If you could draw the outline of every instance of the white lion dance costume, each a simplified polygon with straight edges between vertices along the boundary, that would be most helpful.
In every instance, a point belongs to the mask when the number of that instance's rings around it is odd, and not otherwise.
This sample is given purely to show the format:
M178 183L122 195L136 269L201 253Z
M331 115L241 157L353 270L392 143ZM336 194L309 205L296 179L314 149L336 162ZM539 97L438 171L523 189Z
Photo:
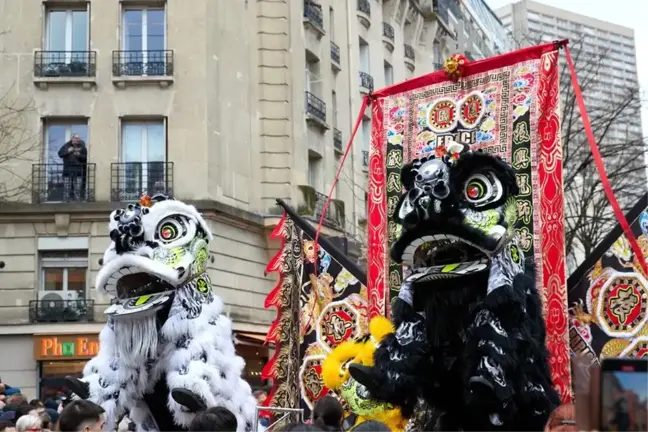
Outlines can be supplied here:
M104 254L103 265L96 279L96 288L115 299L106 312L109 320L100 335L100 352L85 367L83 380L68 378L69 387L79 397L90 400L102 406L107 412L106 430L114 430L120 418L126 414L136 424L138 431L174 431L187 430L196 412L214 406L221 406L230 410L238 420L238 432L250 431L254 422L255 404L250 387L241 377L244 361L235 354L231 322L223 313L223 302L214 294L207 271L211 233L204 220L193 206L159 195L152 198L143 197L139 204L130 204L127 208L114 211L110 218L111 245Z

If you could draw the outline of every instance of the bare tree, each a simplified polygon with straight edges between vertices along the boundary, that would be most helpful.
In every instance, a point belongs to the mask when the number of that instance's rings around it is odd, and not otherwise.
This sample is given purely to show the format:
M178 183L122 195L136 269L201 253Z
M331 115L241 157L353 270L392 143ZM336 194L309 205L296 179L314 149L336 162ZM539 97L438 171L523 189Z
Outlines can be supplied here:
M32 99L26 100L12 87L0 96L0 203L24 200L26 195L30 192L31 182L31 170L25 168L34 162L34 156L38 154L39 141L30 124L35 111Z
M626 84L623 79L611 78L610 72L605 70L615 60L610 48L602 49L586 44L588 38L584 37L569 44L581 88L583 92L590 121L608 176L616 197L625 213L646 193L645 140L640 132L641 108L641 94L639 88ZM562 136L565 207L565 242L572 269L591 253L617 222L601 185L600 178L586 134L568 68L563 64L560 80L562 103ZM601 103L603 97L607 102Z

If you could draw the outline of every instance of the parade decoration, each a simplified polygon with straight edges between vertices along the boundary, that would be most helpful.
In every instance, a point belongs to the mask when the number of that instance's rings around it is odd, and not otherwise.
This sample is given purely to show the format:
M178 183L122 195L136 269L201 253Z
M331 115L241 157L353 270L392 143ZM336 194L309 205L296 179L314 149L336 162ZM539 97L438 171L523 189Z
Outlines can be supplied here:
M394 219L404 185L401 181L400 170L414 159L445 157L450 142L497 155L512 165L519 190L515 204L518 222L514 228L521 252L535 264L535 280L542 303L542 314L546 317L547 345L551 354L552 380L564 401L571 398L571 377L569 363L564 239L563 234L562 156L560 148L558 57L559 44L552 43L524 49L489 59L464 63L460 82L449 80L445 69L373 92L370 98L372 110L372 140L369 158L368 214L367 219L368 243L368 290L372 293L370 309L372 315L390 313L390 303L396 299L404 279L403 266L387 252L400 236L402 228ZM483 179L471 185L466 194L478 197L483 193L492 194L494 189L483 189ZM456 70L462 71L455 57Z
M444 61L444 70L448 79L455 81L457 81L464 76L468 63L468 59L464 55L460 54L454 54Z
M100 404L106 411L106 431L116 430L118 420L126 413L140 431L166 431L187 430L196 413L208 407L221 406L230 410L238 420L238 432L252 431L256 405L249 385L241 378L244 362L235 352L231 321L224 313L223 302L216 294L207 272L212 234L206 222L194 207L161 195L152 197L144 196L139 202L111 212L109 226L111 242L103 257L103 262L95 283L98 290L114 300L105 313L109 319L100 334L99 354L88 362L80 380L69 378L68 385L77 396Z
M400 408L388 403L374 400L363 386L351 377L348 370L349 364L357 364L365 366L374 366L374 353L385 336L396 331L387 317L377 316L370 321L370 333L358 341L346 341L336 347L328 356L323 364L322 373L323 381L326 386L340 396L343 401L347 411L348 424L355 426L367 421L378 421L386 425L392 432L399 432L404 431L408 421L402 414Z
M541 430L559 400L551 382L539 296L532 277L525 273L525 260L515 230L517 220L516 197L520 192L513 168L497 156L449 141L443 157L430 156L417 159L403 166L399 179L404 189L395 207L393 219L401 228L391 247L391 259L406 267L407 275L394 302L392 320L396 330L382 338L373 356L373 364L352 363L347 366L351 377L363 387L369 398L400 407L404 416L412 416L422 400L426 406L426 421L422 424L423 430Z
M265 404L269 407L302 407L308 415L317 400L327 395L340 396L327 387L322 378L322 367L327 355L344 342L361 338L369 331L368 295L366 284L366 276L341 252L326 238L320 237L315 245L316 232L312 225L297 214L282 201L277 202L285 212L270 237L281 240L281 248L265 269L267 273L277 273L279 277L277 285L266 298L265 307L277 309L277 316L268 333L266 342L275 344L275 354L261 372L263 379L272 379L274 385Z
M573 273L568 280L570 309L569 313L571 347L572 353L588 356L592 363L597 363L604 357L648 357L648 279L620 225L617 225ZM644 195L626 216L637 242L644 251L648 252L648 195Z

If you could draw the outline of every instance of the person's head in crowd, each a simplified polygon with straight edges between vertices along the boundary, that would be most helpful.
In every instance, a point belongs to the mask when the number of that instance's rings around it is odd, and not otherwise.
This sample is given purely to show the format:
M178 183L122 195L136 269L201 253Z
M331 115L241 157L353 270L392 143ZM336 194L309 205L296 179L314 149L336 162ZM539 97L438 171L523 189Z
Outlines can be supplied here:
M9 432L13 430L14 430L12 423L9 421L4 420L0 420L0 432Z
M237 430L238 423L234 414L226 408L220 407L212 407L197 414L190 426L189 430L199 432L207 432L211 431L216 432L232 432Z
M45 407L43 408L50 409L56 411L58 410L59 404L55 400L51 399L46 399L43 405Z
M322 429L314 425L307 424L303 423L293 423L285 426L281 429L281 432L318 432L322 431Z
M255 390L253 394L256 400L258 406L260 406L264 403L267 398L268 394L265 390Z
M328 431L337 431L341 429L344 413L343 407L335 397L327 396L318 400L314 407L312 415L313 424L322 429Z
M580 429L576 425L576 417L575 406L572 404L564 404L557 407L550 416L545 427L545 432L576 432Z
M17 424L18 420L22 417L31 414L36 414L36 413L33 407L27 403L26 403L19 405L15 410L14 424Z
M16 432L42 432L42 421L40 417L32 414L27 414L29 415L24 415L19 418L16 423Z
M380 422L376 421L367 421L358 425L352 429L352 432L390 432L390 429L384 424Z
M101 432L105 424L105 412L103 408L93 402L85 400L73 400L62 411L58 420L58 431L63 432Z
M41 415L46 414L48 417L50 421L50 430L53 430L55 425L57 424L59 417L60 416L57 410L49 409L51 408L46 408L44 413L41 413Z
M53 429L55 423L53 423L51 418L47 412L45 411L44 411L38 414L38 415L41 420L41 426L43 430L49 430Z
M6 401L7 404L12 405L28 405L28 401L22 394L18 393L9 397Z

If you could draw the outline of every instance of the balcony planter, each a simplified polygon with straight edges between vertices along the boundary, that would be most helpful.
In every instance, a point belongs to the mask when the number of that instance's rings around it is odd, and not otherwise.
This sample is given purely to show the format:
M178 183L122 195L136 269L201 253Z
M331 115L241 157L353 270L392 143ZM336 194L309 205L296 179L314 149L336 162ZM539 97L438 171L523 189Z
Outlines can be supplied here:
M371 7L370 0L357 0L357 16L359 21L365 28L369 29L371 22Z

